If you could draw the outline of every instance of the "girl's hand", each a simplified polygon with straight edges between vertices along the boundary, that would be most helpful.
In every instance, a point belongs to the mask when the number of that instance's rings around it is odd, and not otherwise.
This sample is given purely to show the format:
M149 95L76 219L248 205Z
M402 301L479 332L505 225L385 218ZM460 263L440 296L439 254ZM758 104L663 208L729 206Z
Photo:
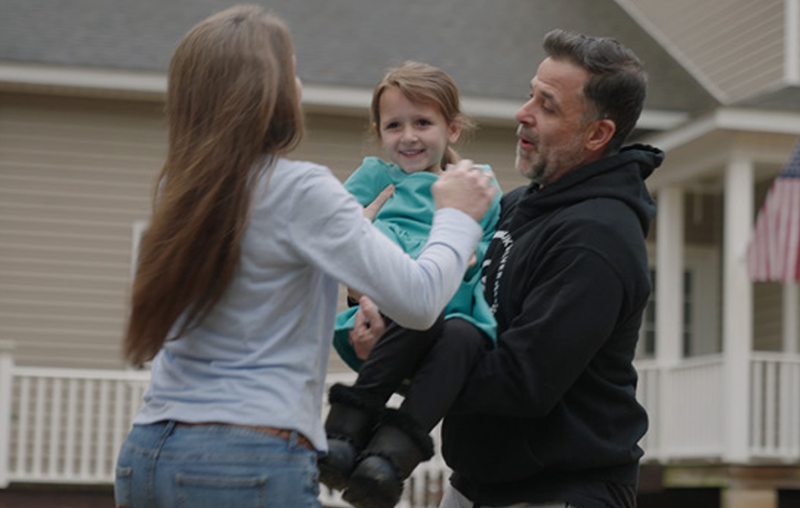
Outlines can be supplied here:
M362 296L359 302L360 307L356 314L354 327L349 333L349 342L353 347L357 356L361 360L366 360L371 350L386 328L385 323L377 308L371 300L367 296Z
M364 216L372 222L381 208L393 194L395 189L394 185L389 185L381 191L374 201L364 208ZM360 300L363 295L350 288L347 288L347 295L354 300Z
M364 216L373 222L379 211L386 202L392 196L395 189L394 185L389 185L384 189L383 189L373 202L364 208Z

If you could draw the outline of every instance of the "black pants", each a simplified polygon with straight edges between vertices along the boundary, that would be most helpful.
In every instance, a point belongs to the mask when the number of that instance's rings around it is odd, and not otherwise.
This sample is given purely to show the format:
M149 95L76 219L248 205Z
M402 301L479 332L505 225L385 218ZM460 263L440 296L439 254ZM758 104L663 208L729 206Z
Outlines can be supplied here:
M392 322L373 348L367 360L362 365L353 390L376 397L385 403L395 391L399 390L405 380L411 381L404 391L404 400L399 409L410 416L429 433L445 415L456 399L473 367L485 350L488 340L481 330L469 322L458 318L444 319L441 315L434 326L424 331L408 330Z

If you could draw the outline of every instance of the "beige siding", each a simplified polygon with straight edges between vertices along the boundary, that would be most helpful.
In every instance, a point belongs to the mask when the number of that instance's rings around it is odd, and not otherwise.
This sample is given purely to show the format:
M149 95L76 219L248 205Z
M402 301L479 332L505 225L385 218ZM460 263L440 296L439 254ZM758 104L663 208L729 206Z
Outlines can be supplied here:
M13 340L17 346L15 360L21 365L109 368L123 367L120 351L130 282L132 229L135 222L148 219L153 180L164 158L166 134L160 104L14 94L0 95L0 339ZM381 155L368 139L365 119L310 114L307 137L292 158L315 160L329 166L339 178L345 179L366 155ZM523 182L513 167L515 136L512 128L479 130L471 142L459 147L463 155L492 165L506 191ZM334 359L334 371L342 368Z
M159 118L159 105L8 94L0 97L0 337L16 342L15 360L20 364L29 365L105 368L122 366L119 350L129 284L132 223L148 216L151 180L163 156L165 132Z
M784 0L714 0L710 1L680 0L665 2L658 0L620 0L621 5L630 5L656 27L666 39L660 41L677 50L677 57L703 82L714 87L724 95L722 99L726 101L734 101L769 90L782 82L785 74L784 63L785 53Z
M782 318L783 314L782 301L782 285L778 283L753 283L753 299L754 303L753 316L753 349L761 351L782 351Z

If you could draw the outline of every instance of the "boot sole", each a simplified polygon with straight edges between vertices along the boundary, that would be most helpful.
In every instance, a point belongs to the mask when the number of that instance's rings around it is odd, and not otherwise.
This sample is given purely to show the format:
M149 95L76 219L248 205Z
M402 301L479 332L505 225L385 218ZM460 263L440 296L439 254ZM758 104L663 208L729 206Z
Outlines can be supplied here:
M378 483L366 481L361 479L357 480L351 479L347 489L344 492L342 498L356 508L391 508L395 506L399 500L385 498L381 496L382 491Z
M398 480L395 474L375 469L364 471L361 464L350 477L346 489L343 493L343 499L356 508L392 508L399 502L402 492L402 481L398 490L396 485ZM366 460L375 459L375 457L371 457Z
M328 438L329 451L327 456L318 462L319 478L320 483L325 485L332 489L339 490L344 490L347 485L350 475L355 467L358 453L357 449L350 443L342 440Z
M337 468L329 467L322 463L318 464L319 476L319 482L332 489L339 490L344 490L348 482L349 476L341 470Z

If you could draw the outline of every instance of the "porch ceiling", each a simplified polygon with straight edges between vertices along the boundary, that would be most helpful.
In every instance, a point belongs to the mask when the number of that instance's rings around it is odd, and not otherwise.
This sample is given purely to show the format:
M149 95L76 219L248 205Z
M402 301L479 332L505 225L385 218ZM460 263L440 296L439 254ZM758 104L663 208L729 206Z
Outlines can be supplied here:
M644 142L660 148L666 152L665 162L647 181L650 190L656 192L663 187L676 184L691 186L720 174L732 156L743 156L751 160L756 168L756 179L772 177L786 162L800 135L800 113L737 108L722 108L708 115L701 117L669 131L644 138Z

